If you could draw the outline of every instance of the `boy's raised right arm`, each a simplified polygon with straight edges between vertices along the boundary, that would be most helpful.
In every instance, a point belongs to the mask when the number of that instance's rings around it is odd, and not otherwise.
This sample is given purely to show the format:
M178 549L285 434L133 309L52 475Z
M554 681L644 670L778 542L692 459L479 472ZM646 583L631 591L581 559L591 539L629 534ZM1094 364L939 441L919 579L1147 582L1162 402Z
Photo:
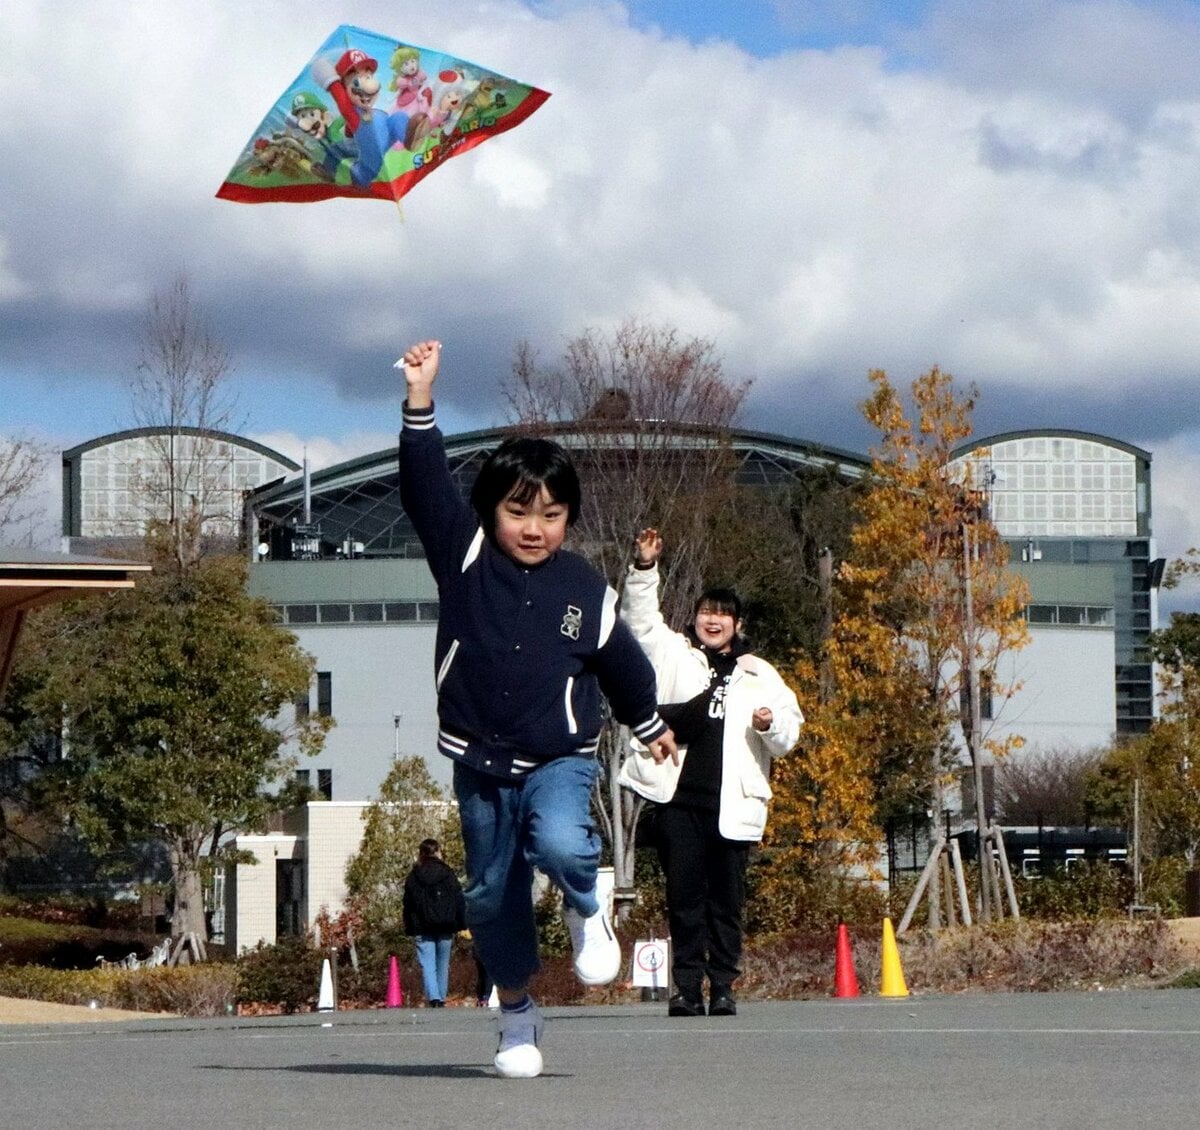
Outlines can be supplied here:
M478 527L476 517L461 495L447 464L442 435L435 422L432 392L440 364L441 343L432 340L415 343L394 366L403 371L408 395L404 405L399 458L401 503L424 547L431 570L439 582L461 556Z

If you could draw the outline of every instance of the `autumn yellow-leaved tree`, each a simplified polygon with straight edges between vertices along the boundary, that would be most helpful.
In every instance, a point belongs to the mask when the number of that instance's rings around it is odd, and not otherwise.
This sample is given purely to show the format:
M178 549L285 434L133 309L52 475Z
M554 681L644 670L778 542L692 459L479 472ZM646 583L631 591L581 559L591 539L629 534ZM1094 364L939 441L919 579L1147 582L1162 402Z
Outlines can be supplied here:
M868 484L860 498L849 553L833 574L831 630L818 656L800 659L793 673L808 719L796 758L780 763L772 843L798 867L862 863L874 856L882 822L890 814L924 807L940 814L941 780L956 755L958 724L970 740L970 720L959 707L969 671L984 673L998 702L1014 693L995 678L996 658L1027 640L1021 610L1027 598L1022 582L1006 570L1007 550L987 516L985 483L975 481L975 464L952 461L953 450L970 434L974 394L957 390L950 375L935 368L911 384L912 416L883 371L870 374L873 390L861 410L879 433ZM989 747L998 755L1013 739Z

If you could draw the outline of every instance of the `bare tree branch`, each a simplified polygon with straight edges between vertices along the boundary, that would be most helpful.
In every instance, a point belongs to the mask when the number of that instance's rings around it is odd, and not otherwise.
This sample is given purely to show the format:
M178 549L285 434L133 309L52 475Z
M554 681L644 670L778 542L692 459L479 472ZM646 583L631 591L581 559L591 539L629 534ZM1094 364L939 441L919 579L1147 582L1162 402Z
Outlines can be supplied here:
M240 422L234 420L235 401L227 385L233 369L228 352L212 334L205 318L193 302L187 276L180 272L166 289L153 293L144 320L138 363L129 383L132 413L137 426L155 430L148 440L153 456L135 467L130 489L141 497L152 537L164 543L177 568L186 571L205 553L207 540L225 548L237 536L238 499L231 496L233 449L218 433L235 431Z
M31 506L31 495L44 472L48 456L48 448L27 437L15 436L0 440L0 542L10 543L15 540L14 530L30 521L36 512Z

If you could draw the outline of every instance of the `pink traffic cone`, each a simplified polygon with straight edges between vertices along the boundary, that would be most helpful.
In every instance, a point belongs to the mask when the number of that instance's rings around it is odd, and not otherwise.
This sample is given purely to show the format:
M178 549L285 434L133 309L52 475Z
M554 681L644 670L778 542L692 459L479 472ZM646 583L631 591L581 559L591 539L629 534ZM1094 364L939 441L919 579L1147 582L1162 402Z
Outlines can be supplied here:
M390 958L388 980L385 1003L387 1008L397 1008L403 1006L403 995L397 957L393 954Z

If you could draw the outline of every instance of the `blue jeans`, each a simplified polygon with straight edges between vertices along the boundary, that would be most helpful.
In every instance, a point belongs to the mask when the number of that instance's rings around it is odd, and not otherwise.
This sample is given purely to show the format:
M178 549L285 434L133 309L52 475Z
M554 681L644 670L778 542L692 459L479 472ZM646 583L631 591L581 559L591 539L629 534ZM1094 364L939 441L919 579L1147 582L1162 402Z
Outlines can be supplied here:
M590 813L591 794L600 766L592 758L564 757L543 764L515 782L489 777L457 762L454 767L454 788L459 807L466 857L466 917L478 954L499 988L522 989L539 967L537 935L532 896L533 869L541 870L563 893L564 904L589 917L599 909L595 891L601 844Z
M427 1002L435 1000L445 1000L448 994L449 966L453 936L439 936L417 935L415 939L417 957L423 974L424 989Z

